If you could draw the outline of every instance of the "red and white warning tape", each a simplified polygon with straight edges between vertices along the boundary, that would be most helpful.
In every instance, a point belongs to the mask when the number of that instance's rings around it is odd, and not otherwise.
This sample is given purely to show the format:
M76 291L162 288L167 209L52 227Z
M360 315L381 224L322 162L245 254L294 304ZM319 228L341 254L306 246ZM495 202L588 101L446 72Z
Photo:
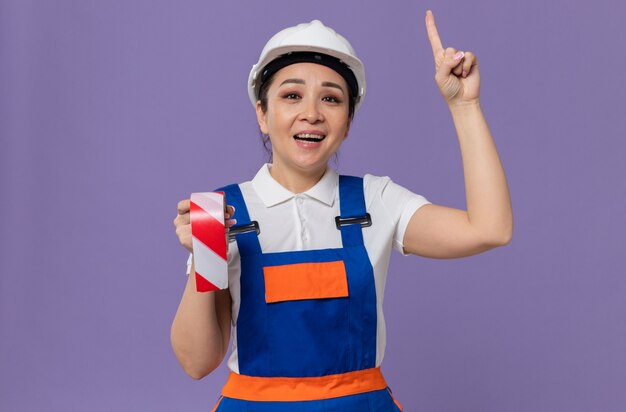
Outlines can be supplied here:
M196 288L198 292L204 292L224 289L228 288L227 253L227 236L224 224L225 201L223 192L202 192L191 194L190 213L195 271Z

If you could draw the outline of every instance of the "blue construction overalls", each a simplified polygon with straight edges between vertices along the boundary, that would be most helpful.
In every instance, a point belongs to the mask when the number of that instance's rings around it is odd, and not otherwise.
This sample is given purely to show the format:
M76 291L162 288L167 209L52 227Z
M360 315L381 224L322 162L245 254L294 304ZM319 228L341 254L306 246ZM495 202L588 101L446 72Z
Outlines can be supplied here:
M342 239L343 248L269 253L263 253L255 229L235 235L241 260L240 292L241 296L236 332L239 367L239 374L231 372L215 410L219 412L242 411L252 412L309 411L376 411L385 412L400 411L401 407L393 398L376 364L376 344L377 320L375 283L373 269L363 242L362 226L358 219L366 216L362 177L339 176L340 216L336 220ZM253 228L239 185L223 187L228 204L236 207L237 228ZM270 226L259 229L270 231Z

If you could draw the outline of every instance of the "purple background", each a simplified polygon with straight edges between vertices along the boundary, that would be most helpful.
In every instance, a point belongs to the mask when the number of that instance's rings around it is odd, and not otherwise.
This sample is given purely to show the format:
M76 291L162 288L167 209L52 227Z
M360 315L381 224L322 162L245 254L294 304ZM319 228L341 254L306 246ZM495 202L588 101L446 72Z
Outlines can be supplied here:
M251 178L265 159L245 85L248 72L268 37L281 28L317 17L350 39L366 65L369 93L340 155L339 170L344 173L386 175L437 204L466 208L460 153L451 118L434 82L432 55L422 19L427 8L434 9L444 44L477 53L482 77L482 103L506 171L515 212L515 233L511 245L459 261L393 256L385 299L389 341L383 371L406 411L623 411L626 407L626 207L624 119L625 9L624 2L456 1L335 2L243 1L228 3L201 1L17 1L0 1L0 211L2 216L0 270L0 411L209 411L225 379L226 366L199 382L185 376L170 348L169 329L185 283L186 252L177 241L172 223L178 201L192 193Z

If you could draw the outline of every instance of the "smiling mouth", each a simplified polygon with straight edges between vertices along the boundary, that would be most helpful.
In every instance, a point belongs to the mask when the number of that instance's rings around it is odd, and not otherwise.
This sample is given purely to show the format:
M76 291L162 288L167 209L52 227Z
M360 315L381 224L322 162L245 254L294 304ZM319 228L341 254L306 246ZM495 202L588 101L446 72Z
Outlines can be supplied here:
M292 137L297 140L311 142L320 142L325 139L326 135L321 135L313 134L304 133L300 134L297 134Z

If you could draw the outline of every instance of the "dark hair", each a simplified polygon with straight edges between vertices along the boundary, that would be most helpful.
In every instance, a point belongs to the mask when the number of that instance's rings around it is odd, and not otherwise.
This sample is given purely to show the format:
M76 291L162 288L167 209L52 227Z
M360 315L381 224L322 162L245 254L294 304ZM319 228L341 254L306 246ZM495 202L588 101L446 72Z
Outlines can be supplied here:
M261 85L258 98L261 106L261 110L265 113L267 112L267 108L268 102L267 97L268 91L274 80L274 74L270 77ZM356 99L352 94L348 93L349 95L348 103L349 105L348 109L348 114L349 124L354 118ZM263 145L269 157L269 162L273 161L272 160L272 156L271 145L270 141L269 136L264 134L260 132L262 140Z

